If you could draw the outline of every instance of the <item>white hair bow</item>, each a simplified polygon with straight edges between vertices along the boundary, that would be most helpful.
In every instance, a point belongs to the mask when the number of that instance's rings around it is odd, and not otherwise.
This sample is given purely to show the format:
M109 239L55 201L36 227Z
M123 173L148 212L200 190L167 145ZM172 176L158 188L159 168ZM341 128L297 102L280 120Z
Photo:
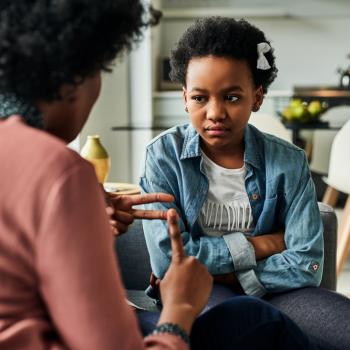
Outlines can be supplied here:
M257 44L257 51L258 55L257 64L257 68L263 70L267 70L271 68L270 64L269 63L264 54L270 51L271 49L270 45L269 44L265 42L260 42L262 43Z

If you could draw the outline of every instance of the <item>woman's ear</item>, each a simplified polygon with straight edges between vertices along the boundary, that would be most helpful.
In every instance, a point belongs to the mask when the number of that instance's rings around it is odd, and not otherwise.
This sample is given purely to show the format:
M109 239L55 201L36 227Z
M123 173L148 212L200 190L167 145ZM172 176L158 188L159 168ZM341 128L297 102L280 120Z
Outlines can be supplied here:
M182 96L183 96L184 108L187 113L188 113L187 100L187 91L185 87L182 88L183 91Z
M259 110L264 98L264 94L262 86L260 85L255 91L254 100L253 107L252 105L252 110L253 112L257 112Z

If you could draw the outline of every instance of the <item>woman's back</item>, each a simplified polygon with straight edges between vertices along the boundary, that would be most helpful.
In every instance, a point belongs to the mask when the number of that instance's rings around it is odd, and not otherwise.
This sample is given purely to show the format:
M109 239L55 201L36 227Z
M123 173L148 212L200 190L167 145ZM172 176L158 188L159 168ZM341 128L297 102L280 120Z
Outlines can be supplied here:
M0 226L0 278L1 282L0 295L0 343L8 344L8 348L20 339L29 345L27 337L32 338L32 348L38 348L40 343L37 335L51 330L48 314L41 298L39 290L40 280L35 270L36 258L36 235L39 231L39 226L45 206L45 202L52 178L49 174L55 172L54 163L48 158L57 156L57 147L60 142L43 133L24 125L19 118L10 118L9 120L0 122L0 159L3 171L0 172L0 196L2 200L0 206L1 217ZM56 168L61 167L61 163L57 163ZM24 144L18 146L19 142Z
M141 347L142 340L136 329L136 323L123 300L123 293L117 271L112 249L112 241L101 195L91 166L57 139L27 126L16 116L0 122L0 160L3 168L0 174L1 219L0 224L0 349L15 349L23 346L27 349L51 348L54 344L61 347L56 330L62 338L62 343L74 348L95 349L98 343L104 349ZM126 336L126 327L131 328L132 337ZM96 279L101 283L96 286ZM23 142L22 147L17 142ZM96 335L91 337L94 330Z

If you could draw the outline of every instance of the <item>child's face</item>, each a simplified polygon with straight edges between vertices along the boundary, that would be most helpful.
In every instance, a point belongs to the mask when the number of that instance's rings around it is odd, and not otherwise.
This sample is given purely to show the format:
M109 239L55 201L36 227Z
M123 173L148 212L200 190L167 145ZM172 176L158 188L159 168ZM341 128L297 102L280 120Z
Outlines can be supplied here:
M225 57L208 56L191 59L187 67L186 86L183 91L184 101L188 111L192 125L196 128L202 139L202 147L211 154L220 153L224 152L228 154L232 152L237 152L237 147L242 147L245 126L247 125L250 115L253 110L258 110L263 99L263 91L261 87L257 88L254 85L249 67L245 61Z

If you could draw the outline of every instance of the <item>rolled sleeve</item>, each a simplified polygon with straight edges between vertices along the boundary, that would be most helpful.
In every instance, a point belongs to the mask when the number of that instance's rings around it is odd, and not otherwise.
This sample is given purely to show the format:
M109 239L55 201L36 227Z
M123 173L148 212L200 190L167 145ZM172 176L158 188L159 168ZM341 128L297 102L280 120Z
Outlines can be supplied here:
M251 269L257 265L256 263L255 252L253 247L251 243L247 239L243 233L239 232L234 232L236 233L231 233L223 236L231 255L233 262L235 271L238 271Z
M266 289L264 287L260 282L257 277L254 270L250 268L250 270L236 272L236 276L238 279L244 291L247 295L258 297L261 297L267 293Z

